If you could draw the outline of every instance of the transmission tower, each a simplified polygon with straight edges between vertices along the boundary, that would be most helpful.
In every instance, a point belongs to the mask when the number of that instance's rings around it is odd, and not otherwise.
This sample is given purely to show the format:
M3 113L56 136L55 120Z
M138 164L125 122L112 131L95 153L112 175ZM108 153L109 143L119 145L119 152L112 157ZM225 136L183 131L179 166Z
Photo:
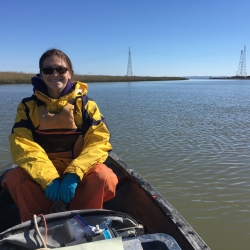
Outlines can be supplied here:
M237 76L242 76L242 68L243 64L242 66L243 58L243 50L241 50L241 52L239 64L237 74Z
M129 48L128 60L127 71L127 76L132 76L132 68L131 55L130 46Z
M247 77L246 66L246 44L244 47L244 51L243 64L243 76L246 77Z
M239 77L247 77L246 68L246 46L244 46L244 52L242 49L241 52L240 58L237 74L235 74Z

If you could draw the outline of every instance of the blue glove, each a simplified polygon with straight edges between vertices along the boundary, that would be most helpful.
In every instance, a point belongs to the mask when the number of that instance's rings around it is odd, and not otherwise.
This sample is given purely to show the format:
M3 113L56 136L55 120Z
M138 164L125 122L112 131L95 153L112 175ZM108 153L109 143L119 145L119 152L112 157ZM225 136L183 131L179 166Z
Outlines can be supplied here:
M45 190L45 196L53 202L56 202L54 201L59 200L59 196L60 184L60 179L58 178L56 179L55 179L49 184Z
M79 179L78 175L70 173L66 174L61 183L60 190L60 198L62 202L66 203L70 203L70 202L73 198L74 197L76 188L78 184Z

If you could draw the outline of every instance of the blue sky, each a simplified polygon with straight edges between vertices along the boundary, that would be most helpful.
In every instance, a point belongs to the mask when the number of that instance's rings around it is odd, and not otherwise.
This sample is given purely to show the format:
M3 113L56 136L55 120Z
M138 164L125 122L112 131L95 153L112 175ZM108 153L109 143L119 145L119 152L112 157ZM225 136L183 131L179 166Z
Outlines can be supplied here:
M127 75L128 49L131 48L131 54L133 75L142 76L230 76L235 75L239 65L241 51L246 44L246 71L250 76L250 4L249 0L126 0L59 0L0 0L0 71L18 71L34 73L38 73L38 61L43 52L54 47L63 50L71 59L76 73L80 74Z

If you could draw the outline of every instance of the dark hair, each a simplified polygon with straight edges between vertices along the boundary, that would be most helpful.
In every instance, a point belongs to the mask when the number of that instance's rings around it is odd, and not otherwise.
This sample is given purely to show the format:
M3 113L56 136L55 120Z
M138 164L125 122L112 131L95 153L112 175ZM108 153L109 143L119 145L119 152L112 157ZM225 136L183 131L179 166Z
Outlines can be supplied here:
M53 49L48 50L40 57L39 64L40 74L41 72L41 68L42 70L44 60L49 57L52 56L56 56L62 59L66 62L67 66L68 69L71 74L72 78L74 73L71 61L67 55L65 53L58 49L53 48Z

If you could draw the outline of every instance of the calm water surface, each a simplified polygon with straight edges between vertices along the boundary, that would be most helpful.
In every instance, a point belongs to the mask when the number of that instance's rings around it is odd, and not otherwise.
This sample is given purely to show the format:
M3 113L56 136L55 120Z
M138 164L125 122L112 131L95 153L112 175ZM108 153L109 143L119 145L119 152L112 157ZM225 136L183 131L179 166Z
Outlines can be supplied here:
M249 249L250 243L250 123L250 81L204 80L191 80L187 81L122 83L99 83L89 84L89 96L97 102L103 114L107 119L112 133L113 151L140 173L147 180L173 205L199 234L211 249ZM0 163L1 169L11 163L8 138L13 123L17 105L23 97L29 96L32 92L31 85L6 85L0 86L0 103L1 107L0 116L0 137L1 141L0 150Z

